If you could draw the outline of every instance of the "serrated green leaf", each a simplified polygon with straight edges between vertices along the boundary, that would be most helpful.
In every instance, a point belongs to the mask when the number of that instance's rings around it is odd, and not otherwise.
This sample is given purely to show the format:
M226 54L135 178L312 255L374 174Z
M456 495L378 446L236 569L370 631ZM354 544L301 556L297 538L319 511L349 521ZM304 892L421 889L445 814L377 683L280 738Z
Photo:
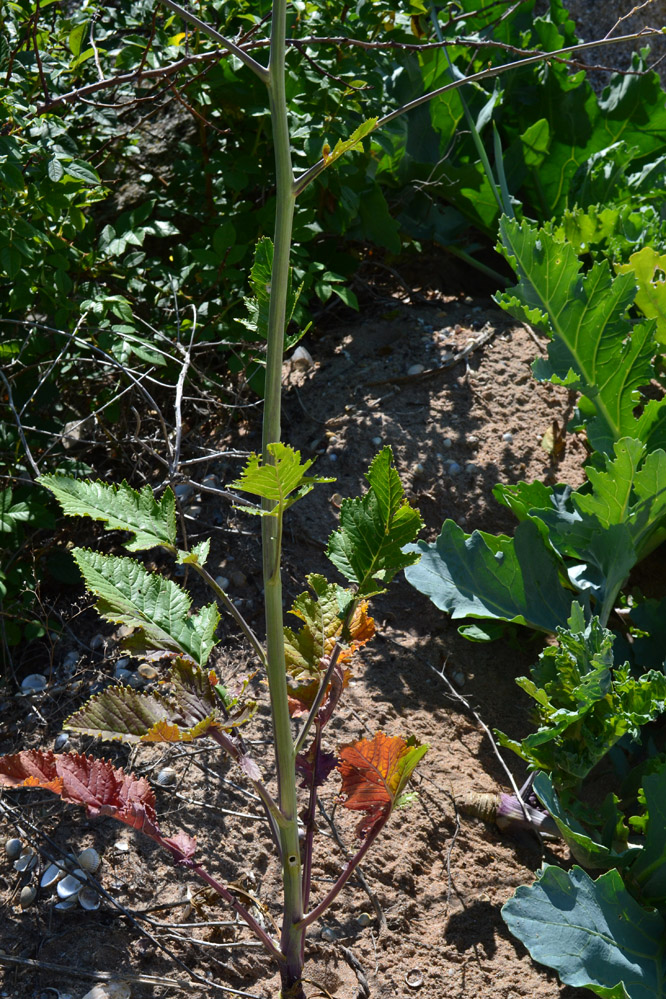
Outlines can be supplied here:
M177 554L177 564L197 564L201 566L205 565L209 555L210 547L210 539L206 539L196 545L188 552L179 550Z
M618 871L612 870L594 881L578 866L567 872L555 866L546 865L540 878L531 886L521 886L502 909L502 915L510 930L526 947L535 961L555 969L563 982L574 987L587 988L606 999L662 999L665 995L666 966L664 960L663 938L666 927L661 916L655 911L643 909L626 890Z
M369 596L382 591L398 571L414 564L419 558L418 552L402 550L415 539L422 526L421 516L407 502L397 471L392 466L393 455L390 447L385 447L374 459L366 476L370 488L362 498L343 500L340 512L340 529L331 535L327 551L330 560L346 578L357 584L359 596Z
M457 619L467 617L496 619L514 622L548 632L555 632L558 626L564 627L571 610L572 596L559 582L557 561L546 546L537 527L528 519L518 525L513 539L505 536L495 536L476 531L467 536L452 520L446 520L435 544L418 543L409 550L421 552L421 561L405 571L406 578L415 588L429 597L435 605Z
M66 721L63 727L70 731L103 739L127 742L189 742L204 735L212 729L230 730L250 719L257 705L252 701L240 702L239 698L229 697L224 714L220 711L215 693L216 675L182 660L176 660L170 667L167 693L140 693L128 687L110 687L92 698Z
M637 422L634 416L638 390L649 383L652 376L651 360L654 349L653 323L631 325L625 314L633 302L635 286L633 276L626 273L613 279L606 261L594 265L586 275L581 274L581 264L572 245L559 241L548 231L502 217L500 225L501 242L499 248L517 273L520 282L513 290L497 295L497 302L513 315L544 330L552 337L547 359L535 361L534 371L537 378L562 383L585 394L596 412L587 428L589 439L595 449L610 453L614 442L625 436L636 437Z
M220 617L215 604L205 605L198 613L189 614L191 600L187 592L172 581L149 571L136 561L125 557L109 556L75 547L73 554L88 587L98 598L97 609L105 619L115 623L123 623L138 630L125 643L127 648L138 654L151 650L161 650L185 654L201 666L205 664L215 643L214 634Z
M129 551L136 551L161 546L173 549L176 537L175 498L169 486L158 503L151 489L147 484L140 492L134 489L125 481L118 485L96 481L76 479L64 476L48 474L40 477L38 481L54 495L61 505L64 513L70 516L87 516L106 523L110 529L128 531L133 537L124 545Z
M313 460L301 461L301 452L280 442L276 442L267 446L272 462L263 464L260 456L253 453L239 479L231 484L231 488L258 496L275 504L273 511L262 511L255 508L242 508L251 513L277 516L299 499L311 491L315 484L336 481L331 477L309 476L305 474L313 464Z
M325 146L322 154L325 164L328 167L348 151L362 147L362 140L373 131L377 127L378 118L375 117L367 120L357 127L352 134L346 140L340 139L331 151Z
M256 245L254 260L250 275L250 285L254 294L252 298L246 298L244 301L250 317L239 321L264 341L268 337L268 323L274 250L273 243L269 237L261 237ZM285 320L285 331L290 323L303 286L293 289L293 269L289 268Z

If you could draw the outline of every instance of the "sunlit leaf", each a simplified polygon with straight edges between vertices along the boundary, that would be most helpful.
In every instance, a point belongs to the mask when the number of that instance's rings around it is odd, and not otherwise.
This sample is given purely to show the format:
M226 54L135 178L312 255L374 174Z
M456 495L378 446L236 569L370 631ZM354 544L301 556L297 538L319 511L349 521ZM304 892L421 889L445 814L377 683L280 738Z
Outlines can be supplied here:
M406 741L399 737L390 737L379 731L372 740L364 740L341 748L338 768L342 777L341 792L344 808L366 812L356 829L358 835L363 836L376 826L384 823L404 790L415 768L428 749L428 745L416 745L412 739Z

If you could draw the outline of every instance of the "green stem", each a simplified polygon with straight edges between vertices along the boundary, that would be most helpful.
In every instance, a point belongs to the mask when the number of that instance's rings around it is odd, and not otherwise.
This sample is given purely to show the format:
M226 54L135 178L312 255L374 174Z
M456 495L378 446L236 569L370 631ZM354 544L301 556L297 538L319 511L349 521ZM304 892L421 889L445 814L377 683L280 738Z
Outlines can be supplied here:
M295 757L288 704L284 644L281 574L280 564L283 509L279 509L277 517L262 517L263 577L264 581L267 642L267 667L278 785L278 803L285 823L279 827L284 900L281 948L284 959L281 974L283 993L301 999L304 995L301 984L304 928L299 925L303 917L302 870L298 829L298 808L296 786ZM267 447L280 440L281 420L281 379L284 344L291 241L295 201L285 82L286 0L274 0L272 14L270 54L268 72L268 87L275 157L277 201L268 324L265 399L262 446L264 463L273 460ZM264 501L265 509L273 509L273 503Z

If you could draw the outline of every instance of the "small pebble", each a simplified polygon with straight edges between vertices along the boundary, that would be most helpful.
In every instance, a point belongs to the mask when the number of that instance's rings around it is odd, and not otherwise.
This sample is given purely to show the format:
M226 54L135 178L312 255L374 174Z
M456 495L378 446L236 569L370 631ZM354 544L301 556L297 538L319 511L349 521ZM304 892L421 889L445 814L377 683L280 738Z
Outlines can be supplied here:
M227 577L220 575L214 578L216 583L222 590L226 591L229 587L230 581Z
M320 932L320 938L326 942L332 942L336 939L336 935L334 931L329 927L324 927Z
M370 926L371 920L371 916L366 912L361 912L357 918L357 924L362 927Z
M329 453L328 456L329 461L334 462L338 461L338 455L334 453Z
M247 585L247 577L241 570L237 570L231 573L231 581L235 587L243 587Z
M448 449L452 447L453 442L452 439L448 437L444 439L442 443L444 448Z
M95 651L101 648L105 645L105 640L104 636L99 633L91 638L90 645L90 649Z
M79 661L79 654L75 651L71 651L64 657L62 665L64 669L69 671L74 669L77 665Z
M193 504L188 507L187 512L191 517L197 517L201 515L202 511L202 506L199 504Z
M122 685L130 684L133 678L133 674L127 670L122 669L114 671L114 676L118 683Z
M153 680L159 678L159 671L151 665L147 663L142 663L139 667L137 672L146 680Z
M21 689L23 693L30 693L42 691L46 688L47 682L46 677L41 674L31 674L23 679L21 683Z
M461 471L461 467L458 463L454 461L450 461L448 464L448 470L450 475L457 475Z
M34 901L37 893L35 887L31 885L27 885L22 888L20 895L20 905L22 909L28 908Z
M22 848L22 843L20 839L16 838L8 838L5 843L5 852L9 860L14 861L20 857Z
M182 503L186 502L188 498L192 495L194 491L193 486L187 483L181 483L175 486L174 491L176 498Z
M59 752L63 750L67 745L70 738L68 733L64 732L60 732L56 737L54 741L54 751Z
M462 688L465 684L466 679L464 671L460 669L456 669L452 674L452 679L457 687Z
M382 443L382 438L378 436L372 438L372 444L375 446L380 446Z
M513 436L511 432L507 432L502 435L502 440L507 443L509 443L513 442Z
M414 474L418 476L423 475L424 471L424 467L422 463L420 462L415 464L413 469L414 473Z
M409 367L406 372L408 376L416 376L425 371L425 365L418 363Z
M210 488L215 488L218 484L218 477L214 474L210 474L206 475L202 481L202 485L206 486Z

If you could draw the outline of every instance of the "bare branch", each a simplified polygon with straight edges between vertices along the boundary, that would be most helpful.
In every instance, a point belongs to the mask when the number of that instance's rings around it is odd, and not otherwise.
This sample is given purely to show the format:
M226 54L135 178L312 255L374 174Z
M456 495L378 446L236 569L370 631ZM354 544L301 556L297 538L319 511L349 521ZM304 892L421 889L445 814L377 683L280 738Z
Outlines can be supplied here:
M268 70L249 55L247 51L240 47L220 33L215 29L176 3L172 0L160 0L164 4L188 22L218 43L238 58L267 85L269 78Z

